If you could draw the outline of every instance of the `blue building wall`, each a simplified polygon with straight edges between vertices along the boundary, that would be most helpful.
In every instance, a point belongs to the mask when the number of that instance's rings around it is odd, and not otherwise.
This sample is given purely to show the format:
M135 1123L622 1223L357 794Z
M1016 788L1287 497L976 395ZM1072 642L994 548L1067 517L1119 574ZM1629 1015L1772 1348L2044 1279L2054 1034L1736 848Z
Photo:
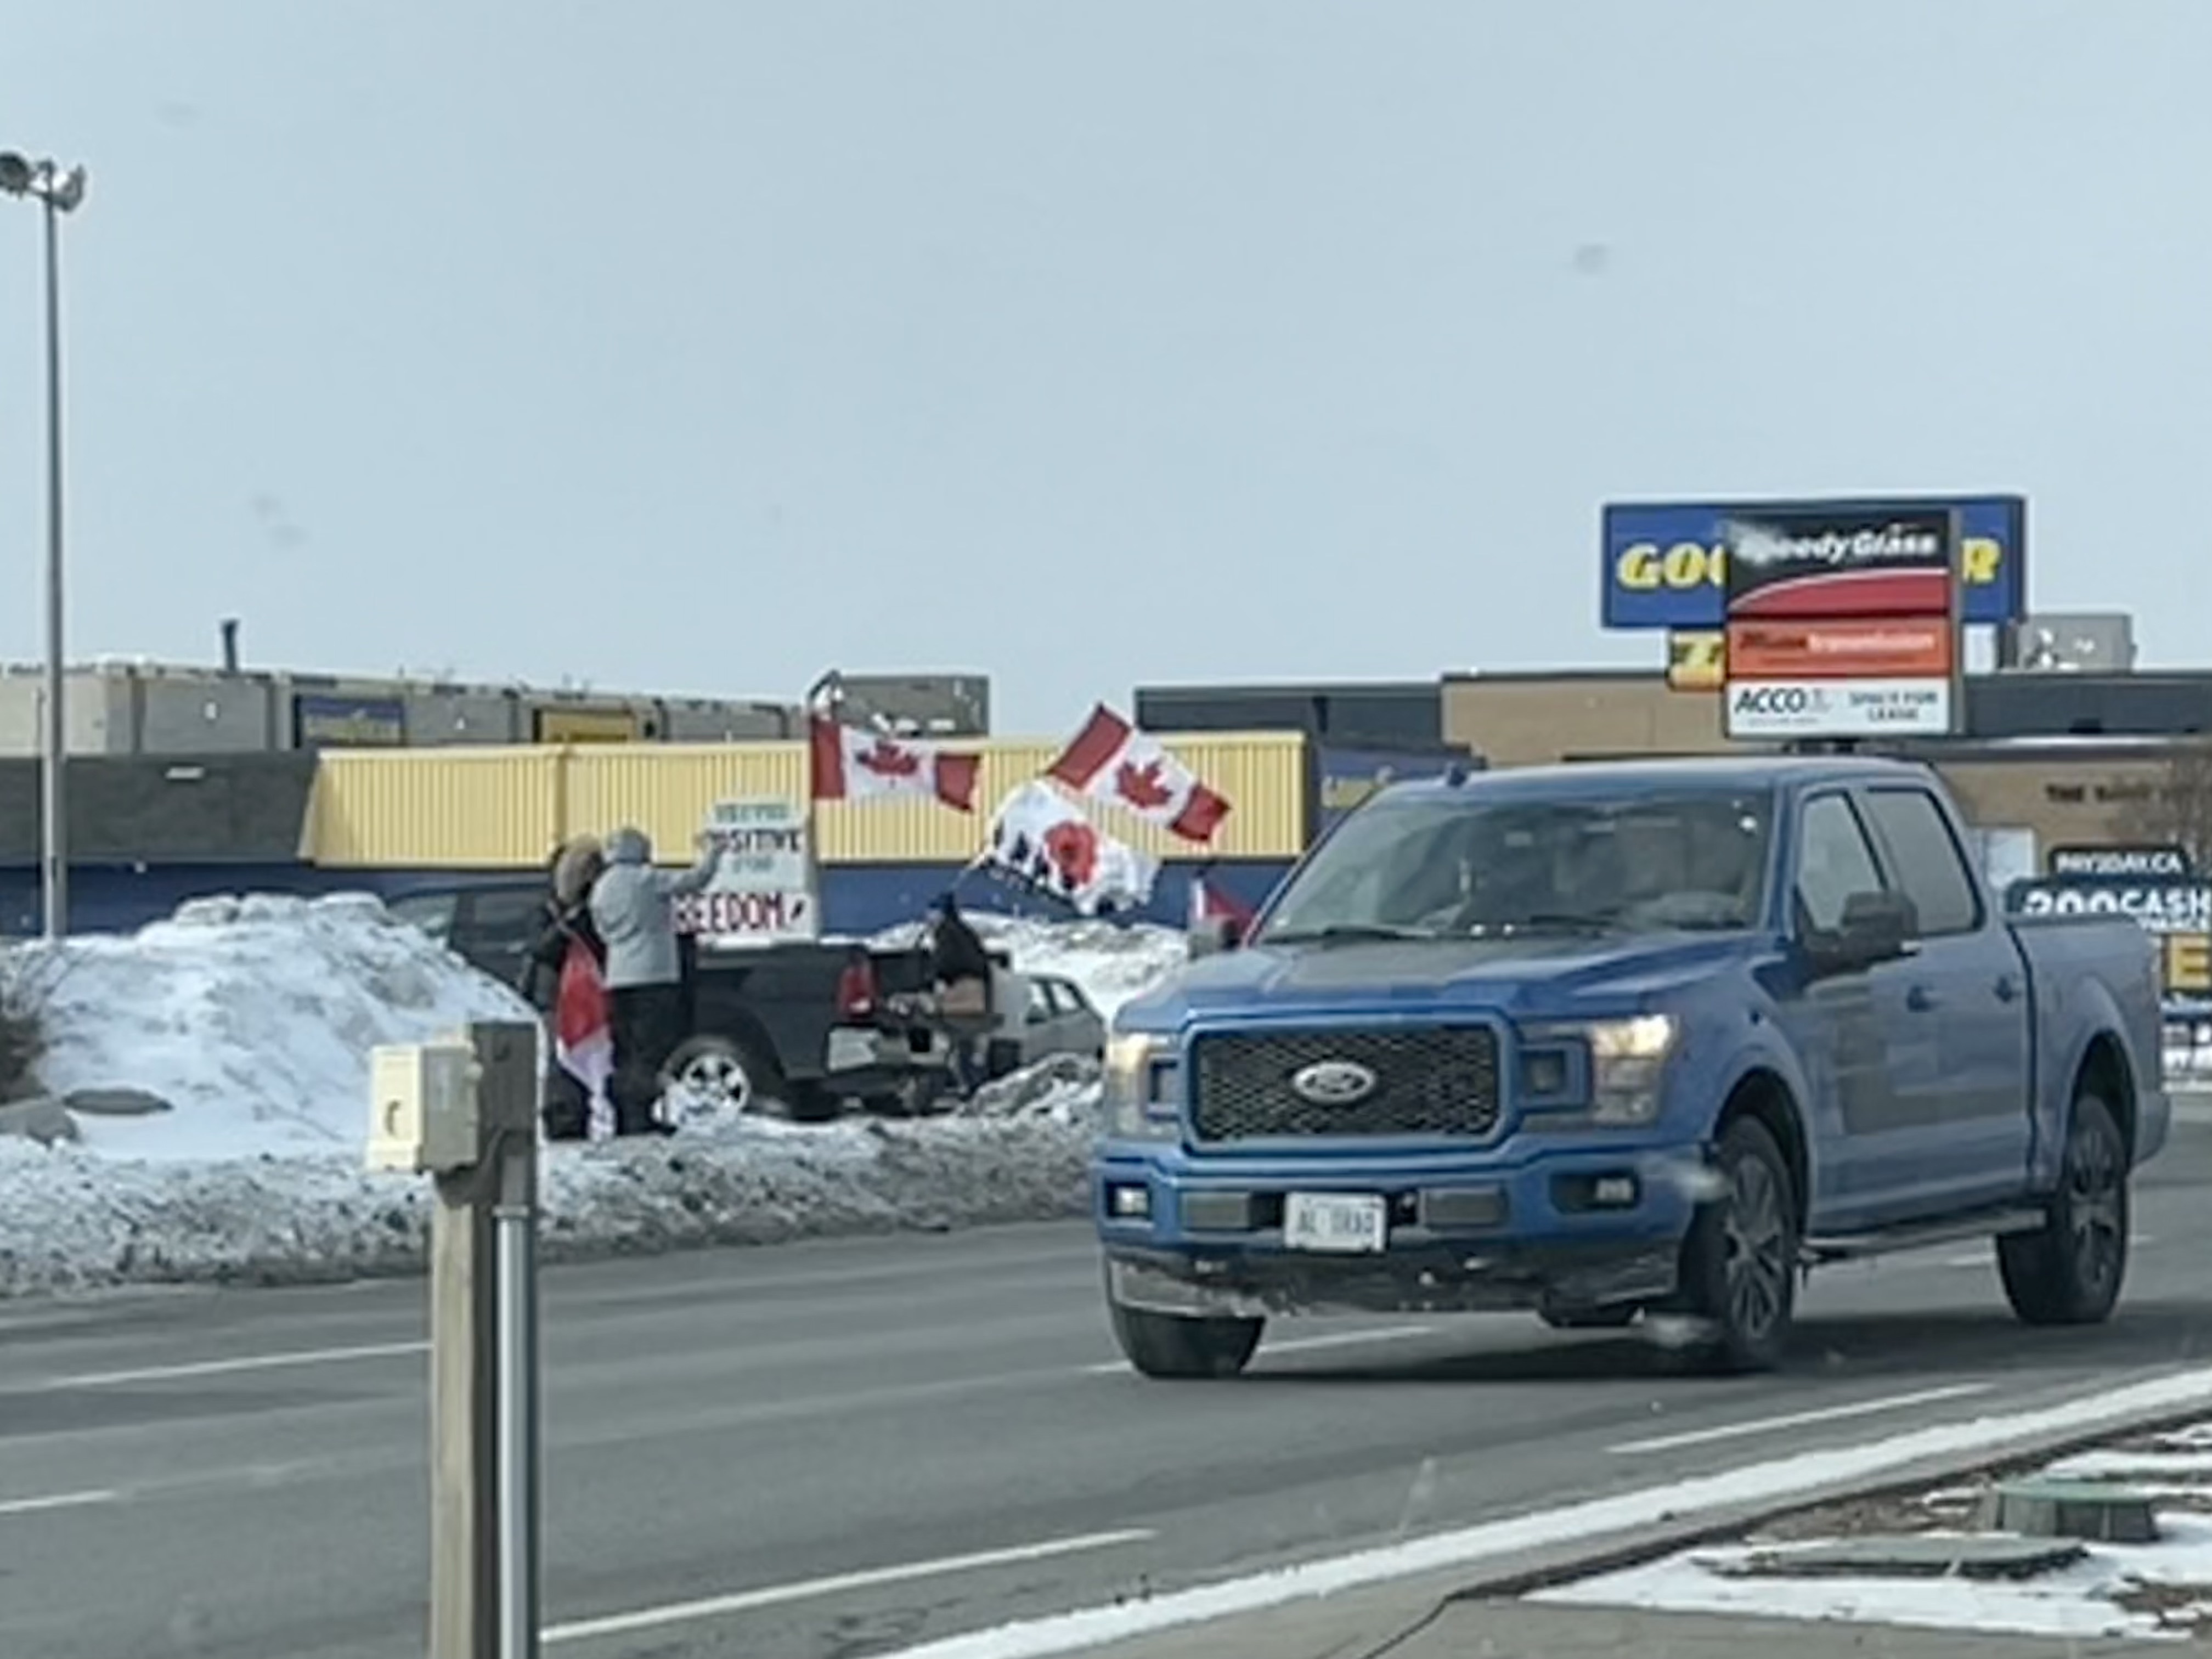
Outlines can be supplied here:
M372 891L389 900L421 889L483 883L509 884L520 878L516 872L327 870L297 863L173 865L78 865L70 869L70 920L73 933L125 933L166 916L186 899L228 894L279 893L308 896L340 891ZM964 906L976 910L1058 919L1070 914L1062 907L951 865L832 866L822 872L824 929L837 933L866 934L921 916L930 901L957 883ZM35 868L0 867L0 935L33 936L40 930L40 880ZM1206 872L1210 879L1249 906L1261 902L1289 867L1286 860L1223 862ZM1179 927L1188 916L1191 867L1172 866L1164 871L1143 919Z

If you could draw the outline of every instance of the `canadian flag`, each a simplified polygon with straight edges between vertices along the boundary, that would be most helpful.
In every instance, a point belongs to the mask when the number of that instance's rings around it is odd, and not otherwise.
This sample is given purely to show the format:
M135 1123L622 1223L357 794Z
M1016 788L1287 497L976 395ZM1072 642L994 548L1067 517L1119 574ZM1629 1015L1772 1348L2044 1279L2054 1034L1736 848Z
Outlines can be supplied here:
M1207 842L1230 809L1230 802L1206 785L1154 738L1102 704L1095 708L1086 722L1046 773L1073 791L1116 805L1192 842Z
M860 728L816 716L810 718L812 798L818 800L860 800L902 796L929 796L957 811L973 811L981 762L976 754L944 750L934 744Z
M613 1132L614 1115L609 1088L614 1067L610 997L595 959L581 941L572 939L560 973L555 1009L555 1056L556 1064L585 1087L589 1100L588 1132L591 1139L605 1139Z

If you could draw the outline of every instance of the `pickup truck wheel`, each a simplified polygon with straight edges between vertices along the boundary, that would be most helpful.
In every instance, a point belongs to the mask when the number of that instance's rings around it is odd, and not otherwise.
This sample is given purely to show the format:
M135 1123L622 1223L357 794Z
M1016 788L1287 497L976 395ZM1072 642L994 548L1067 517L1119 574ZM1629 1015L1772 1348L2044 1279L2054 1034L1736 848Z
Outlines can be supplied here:
M781 1081L772 1061L765 1060L736 1041L717 1036L698 1036L689 1039L673 1053L663 1071L667 1089L679 1097L679 1110L685 1115L704 1111L756 1112L781 1090Z
M2100 1097L2084 1092L2074 1103L2064 1152L2060 1188L2051 1202L2046 1224L2035 1231L2003 1236L1996 1241L2001 1280L2018 1318L2031 1326L2100 1323L2110 1316L2119 1297L2127 1264L2130 1224L2129 1169L2125 1145L2111 1109Z
M1692 1358L1709 1369L1733 1373L1770 1370L1779 1364L1786 1352L1794 1313L1799 1225L1787 1165L1771 1133L1754 1118L1739 1117L1727 1125L1719 1141L1717 1164L1723 1192L1698 1211L1684 1245L1682 1288L1688 1311L1704 1328L1690 1350Z
M1218 1317L1186 1317L1132 1308L1115 1302L1109 1304L1113 1329L1119 1346L1133 1366L1145 1376L1164 1379L1222 1378L1237 1375L1249 1361L1261 1336L1265 1321L1256 1318Z

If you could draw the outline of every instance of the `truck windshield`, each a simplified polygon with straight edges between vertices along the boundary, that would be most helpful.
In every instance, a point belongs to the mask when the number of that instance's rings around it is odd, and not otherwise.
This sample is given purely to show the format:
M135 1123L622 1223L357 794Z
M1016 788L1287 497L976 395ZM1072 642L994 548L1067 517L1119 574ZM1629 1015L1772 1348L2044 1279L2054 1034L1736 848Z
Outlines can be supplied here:
M1445 938L1553 932L1637 932L1747 928L1760 920L1772 809L1765 793L1687 791L1485 803L1478 797L1415 796L1376 801L1347 820L1292 881L1258 937L1260 941L1398 937Z

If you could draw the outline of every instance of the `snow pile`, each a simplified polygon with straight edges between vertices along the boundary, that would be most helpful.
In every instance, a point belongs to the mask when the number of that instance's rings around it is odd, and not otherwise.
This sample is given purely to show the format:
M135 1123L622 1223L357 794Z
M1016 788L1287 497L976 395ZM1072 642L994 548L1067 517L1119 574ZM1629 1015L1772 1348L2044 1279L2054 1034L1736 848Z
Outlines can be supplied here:
M2156 1503L2159 1540L2142 1545L2094 1543L2077 1562L2024 1580L1790 1573L1790 1555L1833 1541L1825 1536L1698 1549L1535 1594L1534 1601L1669 1612L1850 1622L2081 1639L2101 1637L2175 1639L2212 1629L2212 1425L2198 1425L2135 1446L2079 1454L2048 1466L2050 1476L2120 1484ZM1980 1493L1954 1487L1902 1501L1909 1511L1879 1530L1938 1539L1960 1536Z
M270 896L197 900L131 936L87 936L16 947L15 971L41 1018L46 1048L38 1072L49 1094L131 1086L167 1100L173 1111L133 1119L85 1118L79 1126L88 1150L121 1158L199 1160L358 1148L365 1139L370 1048L380 1043L421 1042L478 1019L537 1020L521 998L471 968L365 894L314 898Z
M542 1167L542 1253L552 1261L900 1230L937 1230L1083 1214L1089 1130L1049 1120L973 1118L894 1125L863 1119L815 1128L748 1119L708 1135L550 1147ZM307 1283L419 1271L423 1260L430 1192L428 1182L364 1173L352 1157L240 1159L204 1164L113 1161L77 1148L43 1149L26 1141L0 1139L0 1296L59 1291L134 1283Z
M1059 1054L984 1085L957 1109L962 1115L996 1118L1042 1119L1087 1129L1096 1122L1100 1097L1100 1066L1088 1055Z
M480 1018L534 1019L528 1006L364 895L310 899L270 896L197 901L137 934L20 946L5 964L40 1009L48 1047L40 1079L48 1092L138 1090L171 1108L141 1116L80 1115L81 1141L51 1147L0 1133L0 1295L131 1282L324 1280L416 1269L422 1261L428 1183L362 1170L370 1049L378 1043L421 1041ZM1095 1063L1064 1057L993 1085L955 1116L894 1125L864 1120L805 1127L759 1118L697 1122L667 1139L548 1147L543 1165L547 1252L568 1256L1079 1215L1097 1091ZM1108 930L1027 924L1012 928L1016 949L1100 990L1103 1002L1161 972L1160 941Z
M1188 960L1188 944L1183 933L1151 924L1121 925L1095 921L1057 923L971 911L966 916L988 946L1007 950L1017 972L1065 977L1079 984L1102 1014L1109 1019L1122 1004L1151 988ZM878 935L873 942L884 949L911 946L924 933L926 925L910 922Z

